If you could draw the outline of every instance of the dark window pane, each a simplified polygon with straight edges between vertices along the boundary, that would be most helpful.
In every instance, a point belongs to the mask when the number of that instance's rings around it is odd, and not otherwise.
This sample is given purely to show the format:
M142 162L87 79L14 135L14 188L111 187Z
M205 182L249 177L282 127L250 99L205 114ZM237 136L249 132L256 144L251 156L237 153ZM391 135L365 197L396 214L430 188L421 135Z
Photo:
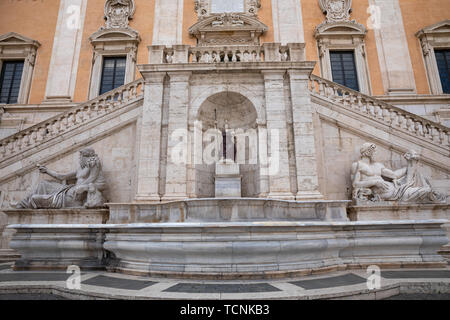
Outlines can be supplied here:
M354 55L353 51L330 51L330 56L332 73L333 81L349 88L359 91L359 87L357 78L357 74L355 62Z
M126 63L126 57L105 57L103 62L103 66L101 82L100 91L100 95L112 90L123 85L124 83Z
M450 49L447 49L443 50L435 50L435 54L438 68L439 74L441 81L443 92L447 94L450 94Z
M22 76L24 61L4 61L2 67L0 78L0 103L12 104L17 103L18 98L20 89L20 85Z

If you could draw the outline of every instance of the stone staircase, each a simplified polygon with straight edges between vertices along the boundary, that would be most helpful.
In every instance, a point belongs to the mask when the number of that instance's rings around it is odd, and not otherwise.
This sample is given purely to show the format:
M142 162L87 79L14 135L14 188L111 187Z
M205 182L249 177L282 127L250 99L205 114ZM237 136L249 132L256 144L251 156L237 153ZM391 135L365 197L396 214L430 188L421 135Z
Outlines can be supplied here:
M309 88L312 95L330 102L338 104L341 107L387 126L391 128L425 141L441 149L450 156L450 128L434 122L389 104L333 82L311 74Z
M81 126L112 113L133 102L143 97L143 78L117 88L91 100L76 106L71 109L28 128L20 131L15 134L0 140L0 168L15 160L16 156L23 153L60 136Z
M405 152L413 148L421 154L422 161L440 169L444 172L450 173L450 128L366 95L315 75L310 75L309 88L311 95L311 99L320 117L326 119L330 122L375 142L382 144L399 152Z

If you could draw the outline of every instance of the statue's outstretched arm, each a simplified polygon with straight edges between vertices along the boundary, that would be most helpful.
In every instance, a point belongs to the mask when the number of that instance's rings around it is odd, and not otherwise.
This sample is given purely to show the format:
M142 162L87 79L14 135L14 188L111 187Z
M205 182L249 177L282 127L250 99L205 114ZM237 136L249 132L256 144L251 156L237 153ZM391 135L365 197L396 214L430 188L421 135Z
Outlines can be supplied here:
M64 173L62 174L55 172L57 171L50 170L44 166L39 166L39 168L40 172L45 173L54 178L61 181L65 180L74 179L76 178L76 171L68 173Z

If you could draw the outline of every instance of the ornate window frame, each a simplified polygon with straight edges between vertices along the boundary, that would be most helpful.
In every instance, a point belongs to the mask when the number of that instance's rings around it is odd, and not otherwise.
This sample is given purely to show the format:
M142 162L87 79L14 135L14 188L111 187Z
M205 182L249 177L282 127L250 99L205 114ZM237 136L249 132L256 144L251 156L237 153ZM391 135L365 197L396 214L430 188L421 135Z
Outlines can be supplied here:
M435 54L436 49L450 49L450 20L445 20L424 28L417 32L416 35L420 43L428 80L431 93L436 95L443 94L443 91Z
M135 7L134 0L107 0L104 7L106 24L92 35L89 39L93 48L93 55L91 76L88 97L89 99L93 99L99 95L102 73L102 69L104 57L126 56L126 67L124 85L135 80L137 54L138 46L141 40L138 32L132 29L128 25L129 21L133 16L135 12Z
M338 22L327 22L320 25L316 28L315 37L317 41L321 74L323 78L333 81L330 56L330 51L353 51L354 53L358 82L361 93L371 95L371 85L368 64L366 57L365 41L365 37L367 33L367 29L362 25L352 21L340 21Z
M36 60L37 50L40 46L40 42L28 38L15 32L10 32L0 36L0 72L4 61L11 60L24 60L24 64L17 104L27 104L29 99L29 95L31 87L34 68Z

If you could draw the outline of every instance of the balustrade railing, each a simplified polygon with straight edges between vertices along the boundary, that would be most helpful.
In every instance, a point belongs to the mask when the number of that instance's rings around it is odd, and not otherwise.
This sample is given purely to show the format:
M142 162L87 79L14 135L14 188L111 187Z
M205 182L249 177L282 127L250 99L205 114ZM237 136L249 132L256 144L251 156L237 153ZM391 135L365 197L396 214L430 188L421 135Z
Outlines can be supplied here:
M98 97L77 106L67 111L21 131L15 134L0 140L0 162L28 149L30 149L42 143L77 127L82 124L98 118L101 116L116 110L125 104L143 95L143 80L140 79L131 83L121 86Z
M375 119L397 129L403 130L422 139L446 148L450 147L450 141L449 128L389 104L328 80L319 77L311 74L309 89L312 93L332 101L340 104L344 107L365 115L370 118Z
M286 45L282 45L279 43L265 43L262 45L226 45L202 46L192 47L185 45L164 46L160 45L149 46L149 60L150 64L196 63L224 63L247 62L273 62L296 61L305 61L304 44L298 43L290 43Z

